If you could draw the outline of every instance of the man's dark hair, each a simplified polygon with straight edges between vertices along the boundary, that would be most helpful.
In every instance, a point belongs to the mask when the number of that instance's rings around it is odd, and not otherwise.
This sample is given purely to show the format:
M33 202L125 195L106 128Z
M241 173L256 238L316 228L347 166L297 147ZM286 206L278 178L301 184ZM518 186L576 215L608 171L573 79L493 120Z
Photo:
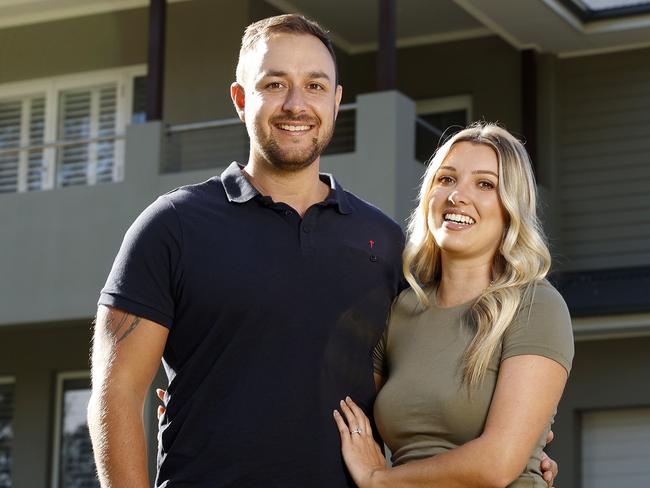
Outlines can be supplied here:
M334 48L326 30L321 27L317 22L308 19L301 15L293 14L287 14L266 18L249 25L246 29L243 36L236 73L237 81L241 84L243 77L243 69L242 60L246 53L252 50L259 40L270 38L274 34L282 33L289 34L299 34L312 35L316 37L324 44L331 56L334 62L336 78L336 85L338 85L338 70Z

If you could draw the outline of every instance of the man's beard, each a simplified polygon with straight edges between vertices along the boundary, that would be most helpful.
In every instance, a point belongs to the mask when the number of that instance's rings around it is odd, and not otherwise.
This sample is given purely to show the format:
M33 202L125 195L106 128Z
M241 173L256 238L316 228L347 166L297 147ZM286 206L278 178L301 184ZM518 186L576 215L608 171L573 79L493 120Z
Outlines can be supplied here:
M263 133L257 125L255 132L258 136L255 145L257 149L267 162L277 169L286 172L297 172L309 166L318 158L329 143L332 137L334 128L334 120L328 132L323 134L320 140L316 137L312 138L309 146L304 148L292 150L292 148L282 148L272 136L267 137L259 136ZM291 122L306 122L308 121L298 119Z

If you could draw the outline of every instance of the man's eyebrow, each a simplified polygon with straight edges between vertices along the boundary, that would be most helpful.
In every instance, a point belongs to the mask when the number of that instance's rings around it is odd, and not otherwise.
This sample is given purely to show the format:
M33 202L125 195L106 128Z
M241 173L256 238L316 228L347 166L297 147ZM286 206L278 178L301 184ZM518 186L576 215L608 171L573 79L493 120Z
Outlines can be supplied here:
M330 78L330 77L326 72L322 71L313 71L308 73L308 77L317 79L320 78L327 79L329 82Z
M312 71L307 73L307 77L311 79L325 79L330 80L330 76L326 72L318 70L320 71ZM262 73L262 77L283 77L287 75L287 72L280 70L269 70Z
M492 175L497 178L498 178L498 174L492 171L488 170L476 170L471 172L473 173L471 174L488 174ZM453 172L457 172L456 168L452 166L443 165L445 166L440 166L439 169L444 169Z
M262 77L282 77L288 74L284 71L278 70L269 70L262 73Z

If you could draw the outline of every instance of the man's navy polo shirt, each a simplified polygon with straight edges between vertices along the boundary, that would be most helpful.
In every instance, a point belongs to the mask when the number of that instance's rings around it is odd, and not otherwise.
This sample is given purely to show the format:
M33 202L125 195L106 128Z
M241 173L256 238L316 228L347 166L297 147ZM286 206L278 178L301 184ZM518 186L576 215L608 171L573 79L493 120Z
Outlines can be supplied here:
M340 400L349 394L369 413L375 395L371 355L385 325L390 306L402 283L401 262L403 235L399 226L374 207L343 190L332 177L321 176L332 187L328 199L308 209L303 218L290 207L258 193L234 162L217 178L177 189L159 198L141 214L128 231L98 302L156 322L170 329L163 360L169 380L165 415L160 424L157 487L354 487L341 459L339 436L331 414Z

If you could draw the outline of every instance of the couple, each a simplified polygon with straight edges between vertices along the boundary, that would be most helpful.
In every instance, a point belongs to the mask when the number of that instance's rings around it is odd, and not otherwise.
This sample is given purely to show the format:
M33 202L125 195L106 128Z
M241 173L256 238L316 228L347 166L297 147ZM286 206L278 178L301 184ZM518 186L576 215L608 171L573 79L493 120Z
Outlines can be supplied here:
M502 129L486 125L461 132L443 146L428 169L406 247L403 262L410 288L404 291L401 254L405 243L400 228L375 208L342 189L331 176L319 174L319 155L330 140L341 96L333 48L320 26L297 15L284 15L253 23L245 32L231 97L252 141L246 167L233 163L218 177L165 194L143 212L128 231L100 297L92 355L93 390L88 416L100 481L104 487L148 487L143 416L144 399L161 359L169 380L160 427L156 487L221 487L480 486L547 486L540 472L541 447L571 364L571 329L566 308L558 294L543 279L550 262L535 215L535 189L527 157L520 143ZM386 469L367 416L381 385L374 409L378 429L393 451L395 468ZM552 461L546 460L548 485L552 485Z

